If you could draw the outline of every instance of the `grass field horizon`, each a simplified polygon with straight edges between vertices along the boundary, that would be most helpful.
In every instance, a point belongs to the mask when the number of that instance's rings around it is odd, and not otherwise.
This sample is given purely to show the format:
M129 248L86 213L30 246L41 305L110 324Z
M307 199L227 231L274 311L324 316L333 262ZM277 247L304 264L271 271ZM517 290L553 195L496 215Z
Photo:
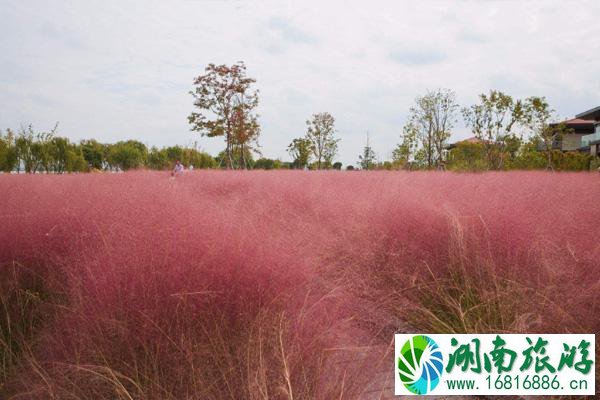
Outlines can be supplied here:
M0 397L18 399L364 399L392 397L393 333L416 332L443 333L600 333L600 206L600 176L589 173L505 172L478 173L359 171L201 171L187 172L173 180L166 172L137 171L118 174L0 175Z

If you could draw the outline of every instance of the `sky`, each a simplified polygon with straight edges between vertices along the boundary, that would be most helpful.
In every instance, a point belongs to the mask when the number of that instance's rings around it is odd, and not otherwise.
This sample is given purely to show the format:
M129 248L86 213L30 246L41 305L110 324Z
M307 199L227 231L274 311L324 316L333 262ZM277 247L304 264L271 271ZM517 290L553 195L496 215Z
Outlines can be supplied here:
M232 64L243 59L260 92L261 151L265 157L289 160L286 145L306 132L305 121L315 113L327 111L334 115L340 144L338 160L345 165L356 164L369 132L371 144L381 161L390 158L415 97L437 88L454 89L460 106L475 104L478 94L497 89L518 98L544 95L561 119L600 105L600 1L314 1L179 0L108 1L0 0L0 130L32 124L36 130L48 131L59 121L58 134L76 140L91 138L106 142L137 138L148 145L194 145L214 154L224 148L223 138L205 138L191 131L186 117L193 111L192 80L203 72L208 63ZM453 140L472 136L459 120L453 132Z

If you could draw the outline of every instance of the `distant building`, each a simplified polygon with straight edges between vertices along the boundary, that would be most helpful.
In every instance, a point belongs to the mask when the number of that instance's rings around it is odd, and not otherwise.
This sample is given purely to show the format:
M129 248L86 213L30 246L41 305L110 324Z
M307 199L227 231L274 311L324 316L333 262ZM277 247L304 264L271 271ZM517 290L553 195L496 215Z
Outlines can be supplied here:
M561 122L570 130L570 133L564 135L560 138L554 141L552 145L553 149L564 151L570 151L591 152L590 146L590 142L600 139L600 137L596 137L598 130L598 125L600 122L600 106L579 114L572 119ZM540 144L540 150L544 148L544 144ZM592 152L592 154L597 154L597 152ZM555 126L559 124L550 124ZM598 151L595 147L593 150Z
M580 144L579 150L584 152L588 152L593 155L600 156L600 106L599 106L579 114L575 118L580 118L588 121L592 123L593 127L592 131L582 136Z
M551 148L563 151L578 151L592 154L600 157L600 106L578 114L574 118L562 122L571 132L564 135L559 139L555 140ZM460 143L485 144L486 142L475 137L471 137L466 139L449 144L446 148L448 151L454 148ZM539 146L539 151L545 148L543 142ZM555 126L559 124L551 124Z
M581 148L582 138L587 135L594 133L594 129L595 121L581 118L577 115L576 118L561 122L570 130L570 133L564 135L559 139L554 142L552 148L563 151L576 151ZM556 123L551 125L557 125Z
M589 110L576 115L576 118L578 118L586 120L590 120L598 122L600 122L600 106L599 106Z

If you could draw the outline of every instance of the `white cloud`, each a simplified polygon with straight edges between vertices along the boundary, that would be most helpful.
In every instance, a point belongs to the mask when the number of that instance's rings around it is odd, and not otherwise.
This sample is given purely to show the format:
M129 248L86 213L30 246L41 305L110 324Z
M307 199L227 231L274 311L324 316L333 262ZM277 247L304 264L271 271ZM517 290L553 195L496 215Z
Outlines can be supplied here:
M387 156L397 141L407 112L415 97L428 89L447 87L454 89L463 106L475 101L477 94L496 87L516 96L545 95L561 116L568 116L600 104L600 83L596 77L600 67L600 40L600 4L596 1L495 2L447 1L416 2L362 1L190 1L168 2L140 1L0 1L0 127L16 127L30 122L44 130L60 120L60 133L75 139L91 137L110 142L133 136L149 144L189 143L195 140L212 153L223 148L219 139L198 138L189 131L186 118L193 102L188 93L193 77L201 73L206 64L245 61L261 92L262 145L265 156L287 158L285 148L292 138L304 134L304 121L316 112L329 111L335 115L341 139L341 159L345 164L355 163L369 129L373 146L380 155ZM469 133L458 126L456 136L465 136Z

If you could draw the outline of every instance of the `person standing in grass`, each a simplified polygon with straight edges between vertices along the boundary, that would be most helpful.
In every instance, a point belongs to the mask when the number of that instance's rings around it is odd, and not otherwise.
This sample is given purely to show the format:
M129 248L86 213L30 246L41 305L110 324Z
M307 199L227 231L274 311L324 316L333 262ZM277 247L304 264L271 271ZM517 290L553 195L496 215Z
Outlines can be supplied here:
M181 164L180 160L177 160L175 164L174 168L171 175L174 177L174 176L178 175L182 175L184 170L184 166Z

